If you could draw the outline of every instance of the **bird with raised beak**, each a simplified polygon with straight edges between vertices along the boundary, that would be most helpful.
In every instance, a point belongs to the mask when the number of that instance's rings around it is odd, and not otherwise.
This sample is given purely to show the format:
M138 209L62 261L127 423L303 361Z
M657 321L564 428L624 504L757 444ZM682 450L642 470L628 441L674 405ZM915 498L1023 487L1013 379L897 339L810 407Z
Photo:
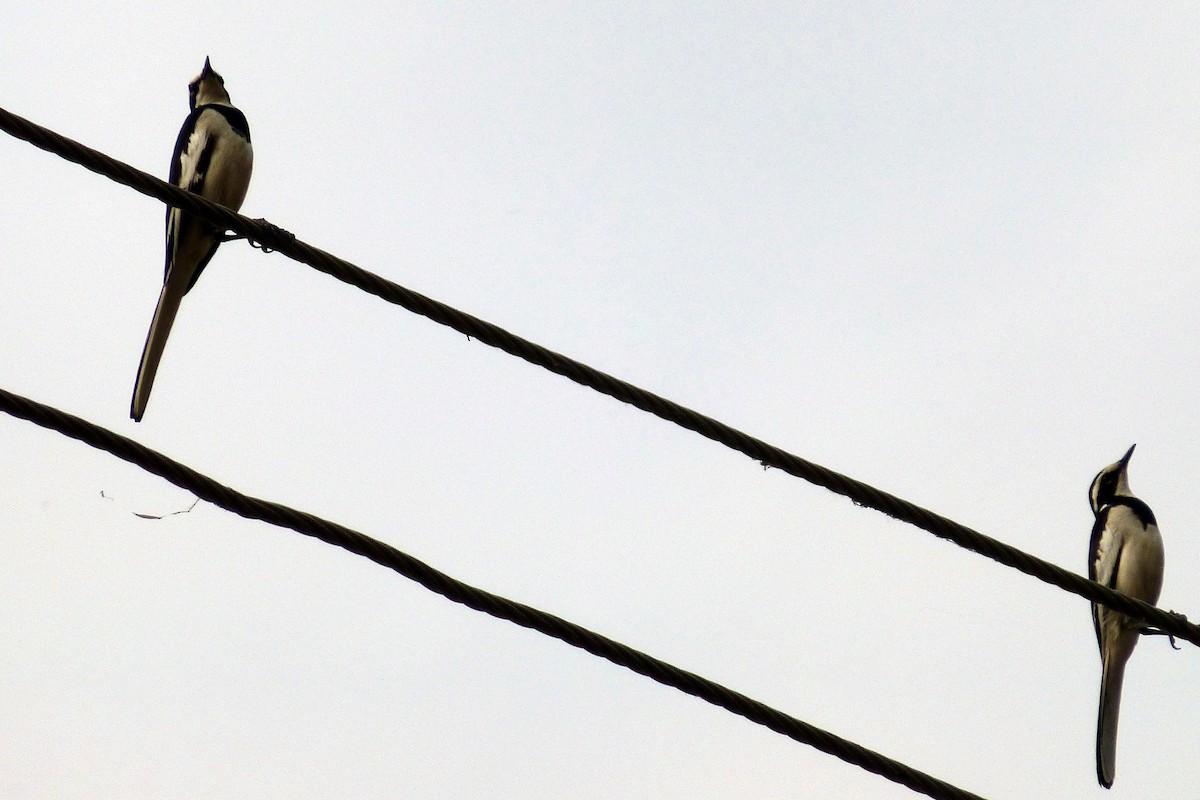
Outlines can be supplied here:
M207 57L203 69L189 85L190 112L179 133L170 165L169 179L171 183L235 211L239 210L247 192L253 165L249 128L244 114L232 105L222 77L212 67ZM131 418L140 422L145 411L165 345L183 297L194 285L224 239L224 232L205 221L174 207L168 207L166 215L166 244L164 281L145 344L131 402Z
M1135 445L1118 461L1106 467L1097 474L1090 487L1089 500L1095 517L1088 566L1091 579L1128 596L1152 604L1156 603L1161 589L1164 569L1164 548L1154 514L1144 502L1132 495L1128 480L1128 467ZM1115 775L1116 745L1119 710L1125 668L1144 627L1140 622L1098 603L1092 603L1092 614L1102 662L1102 667L1096 742L1096 762L1098 782L1106 788L1111 788Z

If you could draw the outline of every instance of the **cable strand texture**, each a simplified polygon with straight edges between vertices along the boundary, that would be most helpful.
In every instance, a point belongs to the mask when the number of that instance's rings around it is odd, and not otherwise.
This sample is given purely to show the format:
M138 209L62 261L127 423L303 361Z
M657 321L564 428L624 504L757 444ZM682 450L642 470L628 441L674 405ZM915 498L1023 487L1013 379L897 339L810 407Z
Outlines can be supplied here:
M0 108L0 130L171 205L177 206L360 289L588 387L699 434L759 461L845 497L1055 586L1154 625L1165 632L1200 646L1200 627L1181 617L1127 596L871 486L805 460L680 405L517 336L501 328L394 283L292 237L268 223L251 220Z
M0 389L0 410L72 438L134 464L232 513L292 530L354 553L392 570L457 603L557 639L647 677L718 706L793 739L938 800L982 800L975 795L855 743L790 716L749 697L556 616L458 581L400 550L347 527L283 505L245 495L144 445L57 409Z

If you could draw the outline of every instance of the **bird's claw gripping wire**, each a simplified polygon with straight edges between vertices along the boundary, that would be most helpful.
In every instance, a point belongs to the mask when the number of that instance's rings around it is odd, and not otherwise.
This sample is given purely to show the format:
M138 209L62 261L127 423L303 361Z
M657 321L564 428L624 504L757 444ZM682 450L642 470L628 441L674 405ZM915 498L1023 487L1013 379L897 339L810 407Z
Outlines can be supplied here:
M1167 636L1171 647L1175 650L1183 649L1177 645L1176 637L1169 632L1145 622L1136 622L1131 627L1136 630L1142 635L1162 635ZM1186 615L1178 612L1171 611L1166 612L1181 622L1186 623L1187 619Z
M243 234L226 232L219 233L217 238L221 243L243 239L246 239L251 246L266 253L274 252L274 249ZM295 240L295 235L290 232L275 225L262 218L255 219L255 221L266 229L269 234L275 237L284 239L290 242Z

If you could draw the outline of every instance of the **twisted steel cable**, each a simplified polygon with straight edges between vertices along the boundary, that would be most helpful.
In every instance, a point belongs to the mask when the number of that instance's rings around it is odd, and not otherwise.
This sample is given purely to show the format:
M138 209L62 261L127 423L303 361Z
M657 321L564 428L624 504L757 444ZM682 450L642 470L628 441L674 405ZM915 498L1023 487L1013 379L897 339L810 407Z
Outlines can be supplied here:
M549 613L496 595L462 582L393 547L347 527L283 505L248 496L135 441L54 408L0 389L0 411L58 432L134 464L218 506L239 515L296 531L374 561L457 603L557 639L685 693L707 701L793 739L938 800L978 800L982 798L841 737L790 716L742 694Z
M866 506L1055 586L1158 627L1163 632L1200 646L1200 628L1179 614L1170 613L1120 593L881 490L798 457L704 415L510 333L504 329L408 289L307 244L263 220L247 218L0 108L0 130L175 207L181 208L342 281L483 342L727 446L760 462L849 498L858 505Z

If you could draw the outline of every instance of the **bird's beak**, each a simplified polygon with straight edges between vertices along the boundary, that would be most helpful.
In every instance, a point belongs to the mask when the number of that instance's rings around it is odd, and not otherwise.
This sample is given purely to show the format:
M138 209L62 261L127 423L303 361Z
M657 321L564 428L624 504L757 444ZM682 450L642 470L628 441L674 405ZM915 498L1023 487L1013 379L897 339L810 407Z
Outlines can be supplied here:
M1122 468L1127 468L1128 464L1136 446L1134 443L1120 461Z
M210 64L210 60L208 56L206 56L206 60L201 74L202 77L211 74L213 71Z

